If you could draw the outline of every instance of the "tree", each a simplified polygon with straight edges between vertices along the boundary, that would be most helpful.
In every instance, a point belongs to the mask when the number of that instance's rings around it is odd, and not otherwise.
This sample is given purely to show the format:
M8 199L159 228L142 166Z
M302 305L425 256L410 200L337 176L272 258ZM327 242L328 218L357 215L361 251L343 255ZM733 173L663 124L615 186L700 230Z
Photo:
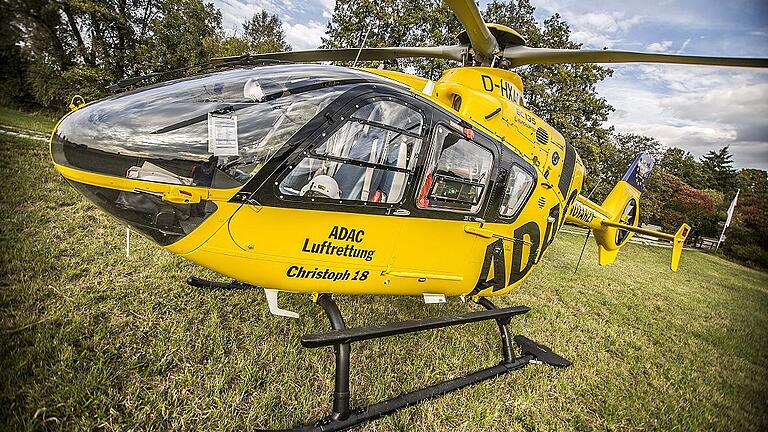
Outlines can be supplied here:
M259 13L256 13L251 19L243 24L244 33L243 38L253 53L263 53L285 51L291 50L291 46L285 41L285 33L282 27L282 23L277 15L272 15L263 10Z
M3 96L3 103L9 105L22 105L24 100L28 94L26 86L24 84L24 78L28 71L29 63L25 57L19 45L22 39L22 31L17 25L13 23L13 18L8 8L4 7L0 7L0 92ZM0 2L0 5L4 6L4 2Z
M748 264L768 269L768 194L745 194L740 196L731 224L726 231L726 239L721 248L724 253L728 256Z
M365 40L365 47L404 46L423 46L446 45L456 43L455 37L461 29L459 22L448 8L440 0L338 0L336 4L320 48L333 48L360 47ZM441 60L419 59L401 59L384 61L385 67L403 70L411 67L420 75L430 79L438 79L444 69L458 63ZM361 62L357 65L376 66L378 62ZM341 62L347 65L351 62Z
M705 172L703 165L694 158L692 154L679 148L672 147L666 150L658 161L657 166L662 169L678 177L691 186L698 188L704 188L712 184L712 182L708 172Z
M733 168L732 155L729 150L728 145L717 151L710 151L702 157L702 166L704 171L710 180L709 187L720 191L727 195L730 195L735 192L735 179L736 181L735 171Z
M717 208L715 200L723 198L714 195L709 191L704 191L691 187L675 176L663 170L654 170L647 184L646 189L641 199L641 217L645 221L661 226L663 230L674 232L684 223L691 225L695 236L700 235L713 237L719 235L717 231L717 222L722 219L724 213Z
M597 164L598 175L602 180L591 198L602 200L627 171L637 155L641 152L647 152L656 160L661 153L661 144L654 138L630 133L624 134L612 132L608 142L603 143L600 158Z
M227 36L223 34L216 38L208 38L203 41L205 45L205 51L210 53L211 57L218 57L239 56L251 52L250 44L243 39L237 36Z
M165 71L194 66L209 61L211 53L206 50L206 44L201 42L206 40L219 38L222 32L221 13L212 3L204 3L199 0L164 0L159 7L159 17L150 23L151 33L148 43L144 45L142 52L149 61L146 68L150 70ZM161 79L169 79L168 75Z
M24 73L24 86L40 105L54 109L63 109L74 94L79 94L90 100L105 96L105 85L130 76L166 71L207 61L209 56L207 39L221 37L221 15L215 7L200 0L167 0L160 2L147 0L0 0L10 19L10 29L15 28L22 32L20 48L22 56L30 62Z
M768 194L768 174L765 170L753 169L742 169L737 173L735 182L737 187L741 190L742 193L749 194Z

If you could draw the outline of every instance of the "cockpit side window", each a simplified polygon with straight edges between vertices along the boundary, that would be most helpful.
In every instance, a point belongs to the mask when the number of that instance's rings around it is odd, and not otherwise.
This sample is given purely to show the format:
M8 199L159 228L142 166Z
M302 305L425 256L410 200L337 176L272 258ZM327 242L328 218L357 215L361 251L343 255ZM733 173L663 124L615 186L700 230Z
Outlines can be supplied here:
M420 185L416 203L419 208L471 213L476 213L480 210L490 177L493 164L493 154L490 150L451 131L443 125L438 125L435 129L433 147Z
M499 210L500 217L509 218L513 218L517 216L530 196L535 184L535 180L533 176L530 172L515 164L509 171L507 181Z
M301 197L391 204L400 202L403 198L407 182L415 167L421 145L424 126L424 117L417 109L401 103L389 100L377 100L369 103L356 105L356 109L337 130L309 151L279 184L280 196L297 196Z

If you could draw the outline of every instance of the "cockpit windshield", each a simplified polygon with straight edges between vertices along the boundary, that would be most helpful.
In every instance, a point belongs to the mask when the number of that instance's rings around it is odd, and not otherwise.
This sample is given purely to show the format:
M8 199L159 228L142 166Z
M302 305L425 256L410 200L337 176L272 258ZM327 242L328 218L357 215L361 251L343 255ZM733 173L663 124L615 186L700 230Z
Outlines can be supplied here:
M54 159L59 164L98 173L164 183L226 188L244 184L275 155L295 133L342 93L361 83L384 80L366 72L323 65L282 65L225 71L178 80L116 96L84 107L70 114L57 128L52 145Z

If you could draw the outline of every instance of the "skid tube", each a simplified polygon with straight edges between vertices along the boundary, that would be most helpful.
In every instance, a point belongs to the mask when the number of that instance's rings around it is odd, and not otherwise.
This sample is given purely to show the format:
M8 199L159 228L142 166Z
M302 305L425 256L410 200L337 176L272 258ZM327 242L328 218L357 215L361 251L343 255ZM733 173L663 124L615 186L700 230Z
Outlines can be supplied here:
M445 394L522 368L535 361L558 367L567 367L571 365L570 361L551 351L548 347L538 344L523 336L511 337L509 326L511 317L527 313L530 309L525 306L497 308L488 298L472 299L487 310L455 316L437 317L393 323L381 326L370 326L351 329L347 328L340 310L330 294L320 294L315 302L324 309L333 330L328 332L304 335L301 339L302 345L307 348L333 346L335 355L335 376L332 413L314 423L290 429L258 429L263 432L324 432L343 431L392 413L398 410ZM497 321L502 344L502 361L497 365L479 370L468 375L445 381L365 407L351 409L350 374L350 343L383 337L482 321L492 319ZM513 341L521 350L520 356L515 355Z

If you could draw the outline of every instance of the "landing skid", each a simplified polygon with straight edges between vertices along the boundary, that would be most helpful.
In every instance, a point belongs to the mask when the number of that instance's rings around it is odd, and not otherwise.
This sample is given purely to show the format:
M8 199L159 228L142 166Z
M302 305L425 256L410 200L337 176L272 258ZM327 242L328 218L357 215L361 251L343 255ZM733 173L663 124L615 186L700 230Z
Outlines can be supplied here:
M487 310L453 316L435 317L397 322L381 326L370 326L355 328L347 328L338 306L329 294L320 294L315 302L322 307L331 324L332 331L304 335L300 341L305 348L334 347L336 365L332 413L313 423L289 429L268 429L256 430L262 432L327 432L347 430L369 421L392 413L398 410L445 394L522 368L531 363L541 363L563 368L572 365L570 361L555 353L549 348L520 335L512 338L509 326L512 317L530 312L530 308L523 306L498 308L489 299L482 297L473 300ZM494 319L497 323L502 344L502 361L497 365L476 371L465 376L442 382L365 407L351 408L350 378L350 361L351 343L390 336L477 322ZM237 281L228 283L216 282L191 276L186 280L189 285L206 289L243 290L257 287ZM513 343L519 347L520 356L516 356Z
M301 344L307 348L334 346L336 369L332 413L311 424L290 429L274 430L260 430L264 432L290 431L297 432L320 432L343 431L418 403L522 368L533 362L539 362L558 367L568 367L571 362L553 352L548 348L522 336L516 336L513 342L520 347L521 355L516 357L509 326L512 317L527 313L530 309L525 306L498 308L486 298L481 298L476 301L487 310L455 316L436 317L392 323L382 326L371 326L347 329L342 315L336 303L329 294L321 294L316 301L324 310L333 328L330 332L303 335ZM443 382L365 407L350 408L350 344L354 342L481 321L496 319L502 342L502 361L497 365L477 371L468 375Z

